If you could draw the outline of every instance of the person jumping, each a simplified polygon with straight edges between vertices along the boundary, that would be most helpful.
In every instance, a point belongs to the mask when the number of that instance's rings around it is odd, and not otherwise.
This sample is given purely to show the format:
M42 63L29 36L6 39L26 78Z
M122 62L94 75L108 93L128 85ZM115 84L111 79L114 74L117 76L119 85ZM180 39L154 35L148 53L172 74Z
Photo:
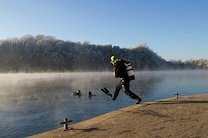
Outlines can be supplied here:
M120 82L116 85L116 89L113 95L112 96L112 100L115 100L117 97L121 89L124 88L125 90L125 94L129 96L131 98L137 100L136 103L137 104L139 104L140 103L142 99L130 90L130 81L135 79L134 75L133 74L133 70L130 62L123 59L121 59L113 55L110 59L113 66L114 75L116 78L120 78Z

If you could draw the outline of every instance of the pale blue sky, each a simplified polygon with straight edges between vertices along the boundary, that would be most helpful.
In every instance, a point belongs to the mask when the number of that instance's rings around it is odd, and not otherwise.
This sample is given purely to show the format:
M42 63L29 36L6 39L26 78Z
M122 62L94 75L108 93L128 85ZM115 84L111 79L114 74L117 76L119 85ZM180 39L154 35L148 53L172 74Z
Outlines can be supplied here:
M204 58L208 59L208 0L0 0L0 39L4 39L14 37L20 37L27 34L35 35L39 34L55 36L57 39L70 40L75 42L80 41L80 42L87 41L94 44L110 44L127 48L131 48L145 43L154 51L159 55L167 60L173 59L177 60L179 59L183 60Z

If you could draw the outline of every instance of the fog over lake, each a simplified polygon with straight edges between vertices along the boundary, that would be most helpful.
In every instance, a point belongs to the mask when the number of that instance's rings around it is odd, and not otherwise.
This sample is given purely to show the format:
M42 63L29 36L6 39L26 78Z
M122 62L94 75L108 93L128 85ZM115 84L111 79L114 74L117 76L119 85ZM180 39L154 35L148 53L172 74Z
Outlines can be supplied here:
M24 137L56 128L61 127L59 124L65 117L74 121L74 123L108 112L134 104L136 102L128 97L122 89L115 102L110 98L99 90L104 87L108 88L111 92L115 90L115 86L119 79L114 78L112 72L85 72L81 73L75 72L73 73L22 73L0 74L0 137ZM143 102L157 100L157 99L173 97L175 92L178 92L182 95L186 95L204 93L208 93L208 71L202 70L197 70L193 71L149 71L135 72L136 79L131 82L131 90L144 99ZM78 89L83 93L80 97L71 94ZM88 96L89 91L96 95L90 98Z

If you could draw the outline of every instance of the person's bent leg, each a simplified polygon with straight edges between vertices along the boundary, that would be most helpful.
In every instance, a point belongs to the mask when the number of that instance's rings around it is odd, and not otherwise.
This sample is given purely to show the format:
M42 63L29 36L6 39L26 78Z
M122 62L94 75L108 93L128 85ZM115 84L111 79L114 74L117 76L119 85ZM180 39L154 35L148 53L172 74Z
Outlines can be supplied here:
M117 84L116 89L112 98L112 100L115 100L117 97L119 93L121 88L122 88L122 84L121 81Z
M128 89L125 90L126 95L127 95L133 99L137 99L137 100L141 98L138 96L130 90Z
M134 93L132 92L128 89L124 91L126 92L125 93L130 97L133 99L136 99L137 100L135 104L139 104L142 100L141 98Z
M141 100L141 98L131 91L129 87L130 87L130 81L128 80L122 80L123 86L125 90L126 95L127 95L133 99Z

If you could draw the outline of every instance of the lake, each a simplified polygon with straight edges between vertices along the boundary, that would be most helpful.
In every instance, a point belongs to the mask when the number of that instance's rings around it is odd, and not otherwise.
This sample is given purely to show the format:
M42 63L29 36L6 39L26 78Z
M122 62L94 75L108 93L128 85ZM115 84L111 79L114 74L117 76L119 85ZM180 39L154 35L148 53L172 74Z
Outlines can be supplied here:
M110 98L99 90L104 87L108 88L110 91L114 91L116 84L119 80L114 78L112 72L89 72L79 73L75 72L73 73L22 73L0 74L0 137L14 138L30 136L39 133L60 127L59 123L63 121L64 118L72 119L74 123L90 118L124 107L134 104L136 102L128 97L122 90L116 100L112 101ZM175 92L178 92L182 95L186 95L204 93L208 93L208 71L205 70L197 71L149 71L135 72L136 79L131 82L131 90L141 97L142 97L143 101L151 101L164 98L174 97ZM81 92L82 96L75 96L71 93L79 89ZM96 95L89 98L88 96L89 91Z

